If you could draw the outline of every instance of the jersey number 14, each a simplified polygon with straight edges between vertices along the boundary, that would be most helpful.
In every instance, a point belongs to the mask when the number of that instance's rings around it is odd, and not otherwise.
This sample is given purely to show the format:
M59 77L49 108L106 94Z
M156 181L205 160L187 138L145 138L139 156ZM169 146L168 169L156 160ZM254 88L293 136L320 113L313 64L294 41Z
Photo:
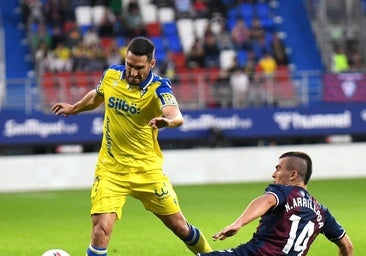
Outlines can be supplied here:
M294 214L288 219L292 222L289 237L286 244L282 250L284 253L288 254L292 247L294 251L299 252L298 256L301 256L303 251L307 248L307 244L310 238L314 232L314 228L315 224L309 220L302 230L300 234L296 237L297 232L299 224L301 217L298 216Z

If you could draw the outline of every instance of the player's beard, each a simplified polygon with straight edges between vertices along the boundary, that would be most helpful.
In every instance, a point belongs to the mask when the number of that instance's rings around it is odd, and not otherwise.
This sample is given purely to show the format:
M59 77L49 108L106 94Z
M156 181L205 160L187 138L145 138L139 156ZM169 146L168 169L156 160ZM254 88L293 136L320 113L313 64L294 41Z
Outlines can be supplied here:
M127 80L127 82L131 85L139 85L142 81L141 77L129 77L125 79Z

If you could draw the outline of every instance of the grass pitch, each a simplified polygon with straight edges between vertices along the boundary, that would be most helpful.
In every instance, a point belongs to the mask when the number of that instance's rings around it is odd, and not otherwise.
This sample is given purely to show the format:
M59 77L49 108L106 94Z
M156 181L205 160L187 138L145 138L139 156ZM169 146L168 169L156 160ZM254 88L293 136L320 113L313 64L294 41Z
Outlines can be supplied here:
M65 250L73 256L84 256L86 247L88 246L91 228L89 214L89 190L79 190L75 191L58 191L15 193L0 193L0 255L15 256L40 256L44 251L54 248L60 248ZM262 193L267 183L243 183L239 184L224 184L181 186L175 186L183 211L189 222L199 227L205 234L214 249L220 249L234 247L245 241L249 240L257 225L256 221L245 227L235 236L224 241L211 242L211 235L237 218L252 199ZM116 224L108 250L110 256L187 256L192 254L155 216L145 210L139 201L130 198L123 210L123 217ZM366 229L366 224L363 220L366 212L366 205L364 198L366 191L366 178L361 179L333 180L315 180L310 182L308 189L317 199L328 207L333 214L346 229L354 244L355 250L355 255L361 255L366 247L365 233ZM322 256L337 255L337 247L326 240L323 235L319 235L307 255Z

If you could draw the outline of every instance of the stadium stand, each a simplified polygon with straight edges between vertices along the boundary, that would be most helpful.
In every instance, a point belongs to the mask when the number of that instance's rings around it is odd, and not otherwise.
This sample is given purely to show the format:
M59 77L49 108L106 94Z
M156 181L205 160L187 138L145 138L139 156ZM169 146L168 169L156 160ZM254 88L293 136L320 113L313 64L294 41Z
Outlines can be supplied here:
M174 1L129 0L116 7L110 7L103 1L95 1L94 6L88 1L70 0L72 7L62 11L62 29L67 29L66 23L74 19L83 36L90 27L98 29L107 17L111 22L109 35L101 36L99 45L105 50L115 41L121 53L128 42L129 36L123 28L117 31L117 25L123 25L123 21L118 20L128 8L130 4L138 5L138 9L145 27L146 35L156 44L156 55L159 60L159 65L167 56L168 52L172 52L175 63L176 74L181 77L174 86L182 88L187 84L195 85L207 104L195 104L199 107L212 105L211 100L210 87L215 81L211 79L185 78L185 73L194 73L198 76L210 76L213 67L203 66L204 72L197 72L187 65L187 56L193 43L197 39L202 42L210 27L217 37L224 32L230 33L237 19L242 19L250 29L254 24L254 20L258 18L263 34L263 42L251 41L248 48L239 49L225 48L220 50L218 73L229 69L236 62L247 72L255 71L252 55L254 51L254 61L258 61L264 52L268 50L274 33L281 34L288 56L288 62L279 64L278 76L283 78L276 80L278 91L274 94L283 105L298 104L298 85L303 83L303 74L299 75L298 71L325 70L322 61L307 15L296 15L300 13L307 13L303 1L265 0L245 1L223 0L216 0L223 6L222 10L208 11L196 17L194 9L188 11L179 10ZM26 0L6 1L2 4L3 19L7 20L5 28L8 42L6 52L10 52L17 56L7 59L7 77L18 76L25 77L33 72L38 75L41 82L49 79L51 70L46 70L46 74L38 71L33 63L23 56L35 56L29 45L8 43L13 41L24 42L27 36L27 26L18 26L23 23L19 5ZM311 103L321 100L321 75L308 75L309 86L308 91ZM63 80L71 80L65 84L73 84L75 69ZM47 7L43 11L52 6L49 0L38 0L42 5ZM55 37L54 31L47 22L47 30L51 36ZM180 96L180 88L177 96L183 99L190 98L186 95ZM44 12L44 20L49 19L50 13ZM225 32L220 30L220 22L224 23ZM42 93L50 98L54 97L53 93ZM60 91L60 95L71 95ZM28 33L36 33L31 28ZM6 19L11 14L13 19ZM189 1L193 7L194 0ZM74 88L67 85L65 88Z
M25 28L22 24L22 18L18 1L3 1L0 6L2 14L3 23L3 27L5 35L5 44L6 64L6 76L9 78L23 78L28 76L28 72L33 70L33 66L31 60L31 54L26 38L27 36Z

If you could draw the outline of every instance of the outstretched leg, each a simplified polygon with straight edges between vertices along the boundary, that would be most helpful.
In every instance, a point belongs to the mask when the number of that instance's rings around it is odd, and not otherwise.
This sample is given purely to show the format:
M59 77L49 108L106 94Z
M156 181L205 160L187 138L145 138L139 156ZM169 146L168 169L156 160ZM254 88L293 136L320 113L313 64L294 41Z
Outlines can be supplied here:
M188 249L192 251L195 255L202 252L211 252L212 250L205 237L201 231L196 227L188 223L184 217L181 212L177 212L177 213L169 215L157 215L168 228L184 242Z

